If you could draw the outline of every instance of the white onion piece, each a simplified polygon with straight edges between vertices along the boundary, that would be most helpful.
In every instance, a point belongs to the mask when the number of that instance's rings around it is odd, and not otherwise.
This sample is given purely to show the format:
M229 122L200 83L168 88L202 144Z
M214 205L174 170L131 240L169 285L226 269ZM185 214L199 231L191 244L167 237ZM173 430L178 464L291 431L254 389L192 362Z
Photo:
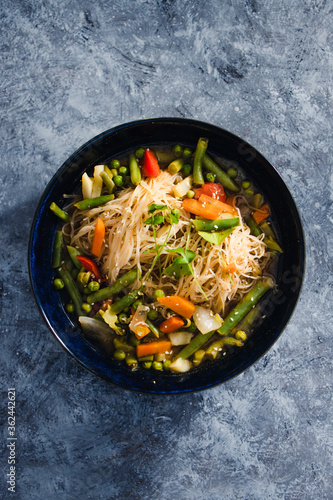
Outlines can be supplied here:
M190 332L186 331L178 331L169 334L169 338L173 346L185 345L190 343L193 336L194 335Z
M212 311L200 306L196 306L193 314L193 318L196 325L199 330L203 335L214 330L216 330L221 327L222 322L221 318L217 315L213 315Z
M180 358L177 359L177 360L173 362L169 365L169 369L173 371L183 373L189 371L191 368L192 364L189 360Z
M186 177L174 187L173 193L176 198L181 198L185 196L190 189L191 191L192 185L192 176L187 176L189 177Z

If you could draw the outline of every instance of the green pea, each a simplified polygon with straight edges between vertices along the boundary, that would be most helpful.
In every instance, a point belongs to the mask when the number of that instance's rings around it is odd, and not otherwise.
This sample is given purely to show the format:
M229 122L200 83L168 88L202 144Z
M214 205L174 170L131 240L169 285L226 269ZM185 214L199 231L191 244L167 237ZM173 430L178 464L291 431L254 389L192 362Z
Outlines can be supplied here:
M233 179L237 177L238 173L237 169L233 167L230 167L227 171L228 176Z
M124 166L122 166L118 169L120 170L118 171L120 175L125 176L128 174L128 168Z
M177 217L181 216L180 215L180 210L177 208L173 209L172 209L171 213Z
M186 194L186 197L191 199L195 196L195 192L193 190L189 190Z
M92 281L88 284L88 288L90 292L94 292L99 290L100 288L100 284L96 281Z
M158 313L155 309L151 309L148 313L148 315L147 315L150 320L155 320L157 318L158 314Z
M159 371L163 370L163 366L162 362L156 361L155 360L152 364L153 369Z
M85 286L83 289L83 293L84 295L88 295L90 294L90 290L89 290L88 286Z
M121 361L125 359L126 355L126 353L122 350L116 349L113 354L113 359L117 361Z
M171 360L170 359L166 359L163 363L163 369L168 370L169 370L169 367L171 363Z
M173 153L174 153L176 157L178 157L182 156L183 152L183 147L180 145L178 144L173 147Z
M157 299L165 296L165 295L163 291L164 290L157 289L154 293L154 300L158 300Z
M185 164L182 169L183 174L187 177L188 176L191 174L193 169L191 165L189 164Z
M110 164L112 170L113 169L118 169L120 166L120 161L116 159L113 159Z
M191 148L185 147L183 151L183 157L186 158L190 158L192 155L192 150L190 149Z
M150 369L152 365L152 362L150 361L146 361L142 363L142 367L146 369Z
M68 303L66 306L66 311L69 313L73 313L75 310L75 308L73 304L72 303Z
M92 308L92 305L87 303L83 303L81 307L82 310L87 313L91 312Z
M140 148L136 150L135 154L138 159L144 158L143 157L145 150L144 148Z
M207 173L206 176L206 180L209 182L215 182L215 175L211 173Z
M254 192L252 188L248 188L245 190L245 194L248 196L252 196L254 193Z
M122 186L124 181L122 176L120 175L115 175L115 177L113 179L114 183L117 187L121 187Z
M242 181L242 187L245 189L249 188L251 186L251 182L247 180L243 180L245 181Z
M56 278L55 280L54 278L53 284L55 289L60 290L64 288L64 283L62 279L58 278Z
M247 339L247 335L245 331L239 330L238 330L235 335L235 338L239 340L244 341Z

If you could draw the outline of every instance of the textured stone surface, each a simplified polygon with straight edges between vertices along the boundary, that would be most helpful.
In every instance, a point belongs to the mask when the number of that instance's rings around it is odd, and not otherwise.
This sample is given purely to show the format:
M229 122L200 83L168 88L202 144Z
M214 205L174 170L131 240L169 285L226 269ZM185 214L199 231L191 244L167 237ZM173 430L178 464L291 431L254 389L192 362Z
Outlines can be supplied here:
M329 1L271 0L225 1L163 0L30 1L1 1L1 167L1 342L2 434L4 444L8 434L6 423L7 387L17 388L17 499L197 499L201 500L332 499L332 317L331 310L332 272L332 180L330 166L332 155L332 15ZM307 247L307 270L301 298L289 325L273 348L254 367L222 386L189 396L158 397L128 393L105 384L74 363L53 340L37 311L29 285L26 259L28 235L34 211L46 184L65 159L89 138L119 123L155 116L185 116L213 123L244 137L277 167L297 202L304 224ZM1 462L1 498L12 497L5 484L8 468L6 451Z

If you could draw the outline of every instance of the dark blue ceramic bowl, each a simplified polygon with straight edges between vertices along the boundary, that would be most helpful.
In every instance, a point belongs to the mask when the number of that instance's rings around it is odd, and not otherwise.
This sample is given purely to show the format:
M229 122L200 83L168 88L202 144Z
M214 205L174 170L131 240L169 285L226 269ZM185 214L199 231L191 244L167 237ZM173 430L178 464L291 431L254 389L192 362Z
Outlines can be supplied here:
M246 142L229 132L215 126L193 120L173 118L159 118L133 122L113 128L92 139L75 152L62 166L48 184L38 206L32 226L29 247L29 262L31 283L39 309L54 336L67 352L86 369L108 382L123 388L150 393L163 394L182 393L205 389L225 381L237 375L253 364L271 347L283 330L292 314L300 292L304 268L304 241L300 217L291 195L277 171L262 155ZM265 298L264 312L266 316L250 337L245 346L212 363L202 365L195 370L184 374L163 373L150 370L131 371L126 365L121 365L109 359L93 347L82 337L79 327L68 316L63 307L59 293L52 287L53 273L51 266L51 255L54 237L58 222L49 209L51 201L63 205L63 194L77 190L83 172L97 164L104 163L111 157L119 156L138 147L180 143L194 147L200 135L209 138L209 150L210 154L236 161L244 172L264 194L270 204L279 240L284 252L279 261L276 279L278 287Z

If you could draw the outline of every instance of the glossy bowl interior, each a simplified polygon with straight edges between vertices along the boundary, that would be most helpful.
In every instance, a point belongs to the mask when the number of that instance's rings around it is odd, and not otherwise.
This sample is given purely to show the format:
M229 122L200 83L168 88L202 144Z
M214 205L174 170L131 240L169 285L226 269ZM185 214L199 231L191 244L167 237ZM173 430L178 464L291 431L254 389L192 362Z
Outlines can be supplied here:
M68 353L85 368L106 381L126 389L159 394L181 393L204 389L225 381L240 373L254 363L271 347L283 330L292 314L300 292L304 268L304 241L302 227L298 212L289 190L276 170L260 153L243 140L227 131L212 125L193 120L173 118L159 118L128 123L109 130L92 139L75 152L62 166L51 180L44 192L36 211L31 231L29 246L29 267L31 284L40 311L54 336ZM91 346L81 335L79 326L72 321L64 310L59 293L52 287L53 273L51 266L52 247L58 220L49 209L51 201L63 205L63 194L77 191L82 173L96 165L142 146L153 146L181 143L193 148L201 135L209 138L209 155L226 158L237 162L247 177L251 179L269 202L279 241L284 251L279 260L276 279L277 287L264 298L264 319L251 335L245 346L212 363L205 363L193 371L183 374L162 373L151 370L131 371L127 366L118 364Z

